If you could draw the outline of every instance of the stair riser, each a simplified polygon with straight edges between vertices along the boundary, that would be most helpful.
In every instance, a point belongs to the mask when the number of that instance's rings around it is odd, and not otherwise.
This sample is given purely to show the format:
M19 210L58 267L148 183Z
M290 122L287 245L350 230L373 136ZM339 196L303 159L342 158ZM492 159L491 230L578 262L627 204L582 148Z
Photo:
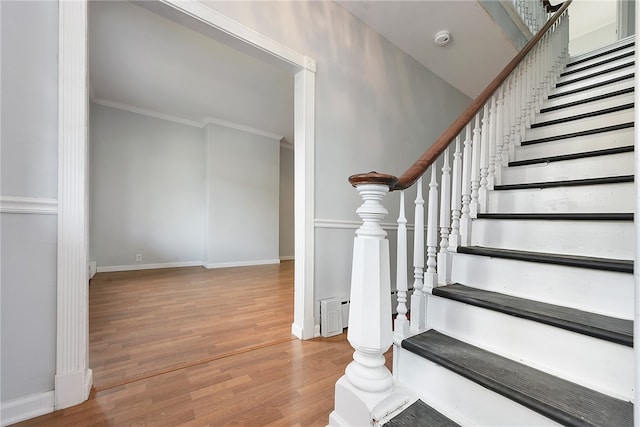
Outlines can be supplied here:
M634 282L632 274L599 270L588 270L580 268L515 260L455 253L452 262L452 282L465 284L481 289L563 306L619 318L633 319Z
M601 75L592 77L592 78L586 80L580 81L562 86L553 88L549 93L551 95L556 95L565 93L576 89L595 84L608 81L620 77L633 73L634 68L635 67L631 66L624 69L618 70Z
M602 149L634 145L634 128L628 128L609 132L577 137L554 141L517 147L515 153L515 160L524 160L549 156L561 155L577 153Z
M634 152L616 154L562 161L504 168L502 171L502 180L501 184L511 184L531 182L557 181L564 180L593 178L626 175L634 175Z
M485 212L516 213L581 213L585 212L600 213L622 213L633 212L635 208L634 186L632 182L590 186L562 187L555 188L490 191L488 197L488 208Z
M425 402L460 425L505 427L558 426L561 425L529 409L456 374L430 361L420 357L404 349L397 351L399 369L395 370L400 385L411 389Z
M589 68L584 69L581 71L575 72L565 76L560 77L556 83L562 83L575 80L575 79L593 76L600 73L605 73L613 68L618 67L633 67L634 60L634 56L624 57L625 58L611 60L611 61L604 64ZM602 61L595 61L592 63L598 63ZM585 67L580 67L581 69ZM615 56L612 58L616 58Z
M619 56L622 54L634 51L635 47L633 45L613 52L608 53L604 55L592 58L586 61L582 62L578 64L567 66L566 69L569 70L576 68L580 68L592 65L592 64L606 60L610 60ZM581 60L586 57L590 57L602 51L604 49L599 49L592 52L585 54L576 56L571 58L569 62L570 64L576 61ZM619 44L616 44L616 46L628 44L626 40L622 40ZM613 47L613 45L606 48L608 50Z
M634 259L634 227L632 222L616 221L564 221L518 220L477 219L472 222L472 245L477 246L572 255L600 257L619 259Z
M634 86L634 79L632 78L626 80L610 84L605 86L587 90L573 94L560 96L560 97L547 100L544 102L542 108L551 107L589 98L624 89L629 88Z
M527 141L556 136L614 125L631 122L634 120L634 111L632 107L630 109L602 115L575 120L569 122L550 125L537 128L533 128L525 130L525 136L524 140Z
M633 398L633 377L628 373L633 371L634 361L633 348L612 343L537 322L435 296L429 296L427 325L443 333L540 370L618 398L628 400Z
M534 123L538 123L565 118L565 117L594 112L600 110L634 102L634 93L629 93L609 98L603 100L595 101L580 105L566 108L559 110L538 114L535 118Z

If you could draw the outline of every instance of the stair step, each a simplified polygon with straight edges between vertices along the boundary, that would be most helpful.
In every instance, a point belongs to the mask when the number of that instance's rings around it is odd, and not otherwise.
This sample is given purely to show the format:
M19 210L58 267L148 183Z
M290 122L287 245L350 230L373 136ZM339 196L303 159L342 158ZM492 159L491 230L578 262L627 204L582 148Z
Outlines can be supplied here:
M631 426L633 422L633 405L543 372L442 334L435 330L431 330L402 341L402 348L423 357L476 383L564 425L571 426Z
M625 89L634 88L634 78L624 79L600 86L582 91L575 92L575 93L544 100L542 107L543 109L571 103L584 100L598 96L607 94Z
M597 115L587 115L573 119L569 119L566 123L564 119L542 126L538 125L525 130L524 139L521 143L525 145L532 143L531 141L541 142L550 139L564 139L575 136L583 136L595 133L599 133L617 129L618 126L627 126L634 123L634 111L633 106L626 105L623 109L616 111L610 111Z
M494 188L495 191L508 190L537 188L539 189L546 188L591 185L597 185L618 183L633 182L635 177L632 175L625 175L623 176L619 176L571 180L536 182L532 182L515 184L495 185Z
M566 67L568 69L584 63L595 59L604 57L624 50L632 49L636 46L632 37L629 38L618 41L620 42L615 43L610 46L606 46L602 48L571 58L569 62Z
M477 213L477 219L503 219L526 220L570 221L634 221L634 213Z
M513 167L530 165L542 163L558 162L579 159L604 156L609 155L632 152L634 151L634 146L624 146L620 147L608 148L604 149L567 154L544 157L533 158L525 160L521 160L509 162L508 166Z
M521 146L553 141L591 135L601 133L614 131L623 129L632 128L634 127L634 122L626 122L613 125L593 128L582 131L573 132L538 138L525 140L521 142Z
M603 79L593 83L584 85L576 85L576 87L571 86L571 87L566 86L559 89L552 90L547 99L552 99L562 97L569 95L588 91L592 89L598 88L620 82L634 79L634 73L624 72L625 73L620 73L614 77Z
M591 69L597 68L602 66L606 66L610 63L620 61L625 59L634 58L635 52L634 48L626 48L622 50L617 52L616 52L615 56L609 58L601 59L586 65L577 64L577 65L571 67L561 74L561 77L570 76Z
M626 273L633 273L633 260L612 259L606 258L581 256L516 250L474 246L462 246L457 248L457 253L462 253L483 256L513 259L541 263L548 263L582 268L615 271Z
M445 298L523 318L567 330L630 347L633 347L633 321L616 318L560 306L526 299L457 284L434 288L432 294Z
M592 111L579 114L574 114L572 115L554 119L537 121L531 125L531 128L535 128L569 122L586 118L600 116L605 114L617 112L634 108L634 104L635 103L631 102L620 105L617 105Z
M443 415L430 406L425 403L421 400L417 400L399 414L383 425L389 427L418 427L422 426L429 427L459 427L459 425Z
M552 162L539 162L532 164L508 167L501 170L501 184L511 184L534 181L554 181L584 179L622 175L631 175L635 173L633 152L603 154L598 156L590 155Z
M620 90L618 94L610 96L604 96L588 98L593 100L587 102L575 103L570 107L550 109L543 112L542 110L533 118L533 123L547 122L552 120L561 119L570 116L577 116L582 114L593 113L610 108L617 107L626 104L634 104L634 95L633 88L627 88Z
M556 84L556 88L591 79L595 79L597 77L615 73L617 71L625 69L632 69L635 63L632 59L631 61L620 61L620 63L609 63L608 66L601 69L591 69L579 74L573 74L560 79Z
M489 190L488 195L488 203L486 212L511 212L515 213L552 212L562 213L581 212L631 212L635 210L635 191L633 182L622 182L622 183L560 187L540 188Z
M540 113L542 114L563 109L596 102L615 97L628 94L634 94L634 87L628 87L622 89L583 99L567 103L555 105L556 106L541 108Z

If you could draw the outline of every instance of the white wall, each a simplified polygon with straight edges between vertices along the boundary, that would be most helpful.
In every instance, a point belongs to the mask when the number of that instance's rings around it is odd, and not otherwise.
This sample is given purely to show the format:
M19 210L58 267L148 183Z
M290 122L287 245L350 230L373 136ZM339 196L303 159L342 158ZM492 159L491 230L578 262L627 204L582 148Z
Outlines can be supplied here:
M58 24L57 2L23 2L1 1L1 35L2 92L1 103L1 193L4 211L1 215L1 330L0 355L2 419L7 420L6 402L30 395L45 395L52 390L55 371L56 277L57 220L53 202L53 214L11 213L4 208L6 197L34 198L33 202L48 201L57 197L57 109L58 105L57 82Z
M279 216L279 255L281 259L293 259L294 255L294 157L294 153L292 149L280 147L280 180L279 191L280 195Z
M203 129L91 103L90 169L91 231L92 260L97 260L98 271L114 267L180 263L198 263L202 261L204 238L203 228L205 217L206 144ZM142 260L136 263L136 254L142 254Z
M575 0L571 5L569 9L570 17L570 37L569 50L571 55L578 55L608 44L617 40L617 0Z
M355 211L361 201L346 179L352 174L374 170L398 175L405 171L470 102L468 98L411 58L335 3L331 2L259 2L202 1L211 7L268 37L317 60L316 88L315 219L325 221L315 229L315 291L317 300L330 297L349 297L353 228L345 228L345 221L358 221ZM390 212L384 222L395 222L398 212L397 195L391 194L385 203Z
M208 242L206 263L207 267L215 267L240 264L273 263L279 260L279 174L280 146L277 140L209 123L207 127L209 185Z

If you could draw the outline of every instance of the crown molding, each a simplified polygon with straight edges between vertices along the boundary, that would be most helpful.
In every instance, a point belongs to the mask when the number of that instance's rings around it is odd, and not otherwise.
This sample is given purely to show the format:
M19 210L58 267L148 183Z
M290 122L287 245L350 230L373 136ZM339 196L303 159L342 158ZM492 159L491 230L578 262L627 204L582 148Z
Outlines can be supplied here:
M4 213L27 214L37 214L54 215L58 213L58 203L56 199L26 197L4 196L0 196L0 212Z
M258 129L248 126L216 118L208 117L204 119L203 124L205 126L209 124L213 124L233 129L242 131L260 136L266 137L278 141L282 140L285 136L280 135L270 132Z

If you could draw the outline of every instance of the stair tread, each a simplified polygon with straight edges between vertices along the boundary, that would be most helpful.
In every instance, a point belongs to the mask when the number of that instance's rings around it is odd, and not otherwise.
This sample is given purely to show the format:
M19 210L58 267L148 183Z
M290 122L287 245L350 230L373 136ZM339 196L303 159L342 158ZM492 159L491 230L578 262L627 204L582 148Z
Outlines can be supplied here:
M631 87L619 90L610 92L600 95L592 97L555 106L542 108L539 113L544 113L554 111L565 108L576 106L609 98L634 92L635 87Z
M559 161L573 160L578 159L601 156L630 152L634 152L634 146L622 146L620 147L616 147L598 150L559 155L553 156L533 158L524 160L513 161L509 162L508 167L514 167L523 166L541 163L547 163Z
M575 255L546 253L497 248L474 246L461 246L457 248L457 252L466 254L518 260L541 263L545 263L583 268L613 271L628 273L633 273L633 260L626 260L606 258Z
M634 122L628 122L624 123L581 131L564 134L557 135L529 140L522 141L520 145L524 146L541 143L573 138L582 136L586 136L591 135L613 131L630 128L634 128Z
M588 85L583 86L573 89L551 94L548 97L548 99L552 99L567 95L581 92L597 88L608 85L614 83L634 78L634 73L629 73L621 76L600 82L595 83Z
M574 180L551 181L539 182L531 182L516 184L511 184L495 185L494 190L498 191L505 190L528 189L536 189L571 186L592 185L597 185L617 183L632 182L634 181L634 175L624 175L622 176L580 179Z
M417 400L392 419L383 425L389 427L458 427L460 426L421 400Z
M603 49L592 55L588 54L582 55L581 54L579 59L570 59L570 60L566 67L569 68L596 58L600 57L622 50L626 49L635 45L634 41L632 40L627 43L623 43L610 49Z
M483 219L501 219L524 220L543 220L576 221L633 221L634 217L634 213L478 213L476 218Z
M435 330L431 330L402 341L403 348L434 362L480 385L504 396L564 425L573 426L591 425L596 426L631 426L633 422L633 404L603 394L590 389L562 379L450 337Z
M612 72L620 70L627 68L632 68L636 64L632 61L630 62L621 64L611 67L607 68L607 69L583 76L573 78L569 80L558 82L555 87L560 87L568 85L593 78L599 76Z
M472 305L535 321L590 336L631 347L633 346L633 321L583 311L575 309L503 294L470 287L460 284L453 284L447 286L435 288L432 291L434 295L451 299Z
M613 58L600 61L593 64L587 65L589 66L579 67L573 68L564 72L560 76L562 77L573 74L593 68L604 65L611 62L620 60L626 58L635 56L635 51L630 51L620 54Z
M599 116L606 114L612 113L634 108L634 103L627 103L625 104L619 105L586 113L579 114L575 115L567 116L557 119L538 122L531 125L531 128L536 128L574 121L582 119L594 117Z

